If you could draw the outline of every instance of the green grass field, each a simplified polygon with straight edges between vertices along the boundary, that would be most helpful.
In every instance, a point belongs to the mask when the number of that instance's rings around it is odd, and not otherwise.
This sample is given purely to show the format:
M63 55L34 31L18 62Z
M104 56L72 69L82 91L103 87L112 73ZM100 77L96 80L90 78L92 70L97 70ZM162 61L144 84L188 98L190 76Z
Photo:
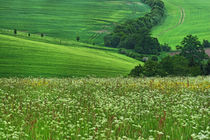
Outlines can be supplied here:
M197 35L201 40L204 39L210 40L210 16L209 12L210 8L210 1L208 0L163 0L166 6L166 17L162 24L161 24L153 29L152 34L153 36L158 37L159 41L162 43L167 43L172 46L173 49L175 49L175 46L179 44L186 35L190 34Z
M209 98L210 88L210 77L200 77L194 78L182 77L172 78L145 78L141 79L123 78L104 78L60 79L36 79L28 78L20 79L16 78L6 79L0 79L0 140L59 140L108 140L210 140Z
M117 49L105 48L106 47L93 46L86 44L72 41L66 42L62 42L66 45L58 45L54 43L57 41L49 37L43 38L33 35L30 38L22 35L22 36L15 37L10 35L6 35L0 34L0 77L8 77L19 76L24 77L28 76L43 77L70 77L91 76L104 77L123 76L127 75L133 67L139 64L140 62L126 56L117 53ZM42 42L43 39L45 42ZM54 44L50 43L53 42Z
M38 34L40 33L44 33L49 36L58 38L63 39L69 39L74 40L76 36L80 36L82 42L94 43L102 44L104 35L111 31L112 27L116 24L126 20L130 18L135 18L143 15L150 10L148 6L141 3L140 0L99 0L59 0L61 1L55 0L50 1L48 0L6 0L0 0L0 28L7 29L15 29L19 30Z

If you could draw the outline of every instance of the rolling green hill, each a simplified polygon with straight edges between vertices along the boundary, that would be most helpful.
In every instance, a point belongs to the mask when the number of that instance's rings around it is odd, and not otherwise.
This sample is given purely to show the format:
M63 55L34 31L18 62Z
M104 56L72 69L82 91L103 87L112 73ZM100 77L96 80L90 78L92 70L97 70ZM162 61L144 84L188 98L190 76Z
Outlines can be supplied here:
M13 0L0 0L0 28L7 29L15 29L30 32L36 34L44 33L49 36L58 38L63 39L69 39L74 40L76 36L80 36L82 42L95 43L99 44L103 43L103 36L109 32L115 24L128 19L129 18L135 18L145 14L149 10L148 6L141 3L140 0L75 0Z
M209 12L210 6L210 0L163 0L166 6L166 18L161 25L155 27L152 32L153 36L158 37L159 41L162 43L167 43L172 46L173 49L175 49L175 46L179 44L183 38L185 36L189 34L197 35L200 39L205 39L210 40L210 16Z
M0 34L0 77L7 77L18 76L25 77L29 76L40 77L74 77L86 76L91 75L99 77L111 77L123 75L127 75L131 69L135 66L140 63L140 62L130 58L123 55L118 54L116 49L106 48L88 45L88 44L73 42L75 41L68 42L64 42L69 45L59 45L40 41L40 40L36 42L37 38L33 37L26 39L22 36L15 37L10 35L6 35ZM45 41L50 42L49 36ZM51 39L51 42L55 40Z

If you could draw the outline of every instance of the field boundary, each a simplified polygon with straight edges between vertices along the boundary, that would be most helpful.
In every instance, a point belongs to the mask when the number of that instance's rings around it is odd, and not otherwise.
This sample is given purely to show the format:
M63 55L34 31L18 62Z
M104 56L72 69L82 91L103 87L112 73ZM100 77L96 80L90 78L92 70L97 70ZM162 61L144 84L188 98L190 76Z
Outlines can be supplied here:
M108 48L103 46L93 45L86 43L73 41L73 40L70 41L66 40L62 40L58 38L56 38L49 36L45 35L44 37L40 37L40 35L38 34L31 34L30 38L28 35L28 32L26 31L22 32L24 31L18 31L17 35L15 35L13 34L13 30L5 29L0 28L0 35L5 35L18 38L27 40L32 41L43 43L51 44L56 45L61 45L69 47L74 46L76 44L80 47L88 48L93 49L109 51L114 52L118 52L118 50L112 48Z

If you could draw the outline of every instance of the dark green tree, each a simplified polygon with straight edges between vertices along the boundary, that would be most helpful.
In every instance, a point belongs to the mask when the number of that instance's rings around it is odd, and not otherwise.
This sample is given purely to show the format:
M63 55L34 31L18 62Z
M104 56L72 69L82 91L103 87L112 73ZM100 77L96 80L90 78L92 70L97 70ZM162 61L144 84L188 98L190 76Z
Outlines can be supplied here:
M209 48L210 46L210 42L207 40L203 40L202 46L205 48Z
M189 74L188 73L188 69L189 71L188 66L189 62L188 61L185 57L177 55L174 56L168 56L162 59L160 63L161 70L162 69L165 73L167 75L182 76Z
M135 46L135 51L139 53L146 54L157 54L155 55L159 54L160 50L161 51L159 42L158 42L157 38L154 38L149 36L145 36L141 38L143 39L141 40L139 40L137 44Z
M157 76L159 73L159 65L157 61L149 60L146 62L145 63L143 67L143 75L147 76L148 77Z
M17 29L14 29L14 33L16 36L17 32Z
M77 35L76 39L79 43L80 40L80 37L78 36Z
M164 43L166 44L160 45L162 51L168 52L172 49L171 48L168 44Z
M202 46L200 41L198 40L197 36L187 35L183 40L181 43L181 51L180 55L183 56L189 60L191 65L193 66L197 64L201 64L201 62L205 57L206 56L205 53L203 46Z
M118 24L114 27L113 32L109 34L104 37L104 45L110 47L114 47L130 49L134 49L136 52L144 54L157 54L161 51L159 41L155 38L151 37L150 32L152 27L156 25L161 22L161 21L164 16L164 12L165 8L164 3L160 0L142 0L142 2L143 2L151 7L151 11L143 16L136 19L128 20L126 22Z
M109 34L104 37L104 45L109 47L113 47L116 48L120 42L121 37L122 36L116 33L111 33L113 34Z
M141 65L140 64L133 69L131 71L129 75L129 76L136 77L140 77L142 75L143 69Z

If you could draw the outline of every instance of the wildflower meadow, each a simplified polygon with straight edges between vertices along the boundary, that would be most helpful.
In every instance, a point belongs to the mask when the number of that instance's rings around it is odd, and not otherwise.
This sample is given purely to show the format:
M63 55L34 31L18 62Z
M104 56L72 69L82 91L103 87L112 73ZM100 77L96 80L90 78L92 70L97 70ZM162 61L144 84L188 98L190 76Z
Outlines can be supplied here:
M132 140L200 140L210 140L210 111L209 107L210 103L210 77L197 77L193 78L183 77L172 77L170 78L86 78L47 79L37 78L4 78L0 79L0 139L3 140L91 140Z

